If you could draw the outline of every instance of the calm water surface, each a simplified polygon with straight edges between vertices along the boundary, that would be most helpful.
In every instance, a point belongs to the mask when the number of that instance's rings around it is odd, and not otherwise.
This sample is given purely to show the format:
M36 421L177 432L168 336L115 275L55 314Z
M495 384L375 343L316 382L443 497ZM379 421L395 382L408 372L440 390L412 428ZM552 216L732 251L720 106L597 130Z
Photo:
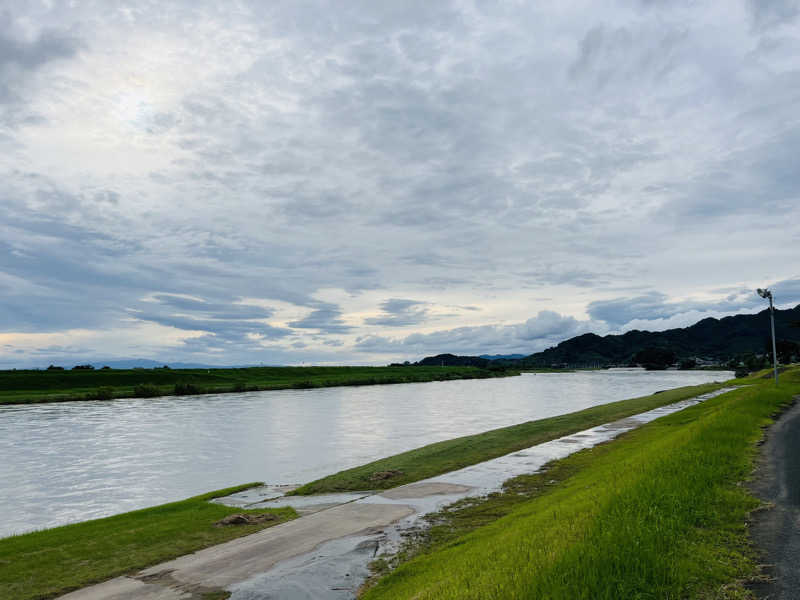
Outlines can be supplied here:
M334 472L429 443L535 419L557 415L616 400L644 395L659 390L731 378L731 372L614 370L591 372L523 375L509 378L396 385L290 390L187 397L63 403L0 407L0 521L0 536L90 519L184 498L207 491L255 480L278 484L306 482Z

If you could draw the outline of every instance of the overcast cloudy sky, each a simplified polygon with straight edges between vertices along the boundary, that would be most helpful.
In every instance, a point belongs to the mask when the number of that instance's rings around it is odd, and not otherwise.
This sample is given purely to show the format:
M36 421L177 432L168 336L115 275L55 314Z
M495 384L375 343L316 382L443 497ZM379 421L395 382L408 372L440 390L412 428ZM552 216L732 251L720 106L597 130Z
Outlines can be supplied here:
M781 307L800 303L800 6L794 1L466 2L423 1L71 2L2 0L0 9L0 367L45 366L49 363L126 356L217 364L384 363L439 353L532 353L577 334L686 326L704 317L758 311L765 305L752 289L769 284Z

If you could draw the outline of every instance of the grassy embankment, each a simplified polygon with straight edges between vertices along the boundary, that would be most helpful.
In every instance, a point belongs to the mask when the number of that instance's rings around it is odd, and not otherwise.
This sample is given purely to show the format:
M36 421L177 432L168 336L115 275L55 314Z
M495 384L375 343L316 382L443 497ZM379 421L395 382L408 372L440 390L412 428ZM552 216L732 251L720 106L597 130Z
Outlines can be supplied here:
M728 384L712 383L680 388L642 397L614 402L559 416L538 420L436 443L340 472L304 485L292 493L297 495L390 488L452 471L595 426L718 389ZM383 474L384 478L376 477L376 473Z
M496 377L519 374L514 371L498 371L466 367L397 366L393 367L259 367L228 369L138 369L125 370L111 369L87 370L22 370L0 371L0 404L10 404L80 400L102 400L124 397L145 397L283 389L418 382Z
M743 380L754 384L660 419L622 436L617 440L552 463L544 473L516 478L508 482L505 491L480 502L466 500L435 516L434 526L400 556L401 564L364 594L364 599L536 598L567 599L670 598L750 598L740 579L757 575L754 557L748 543L745 523L749 512L760 504L739 483L751 474L756 444L774 413L789 404L793 395L800 393L800 368L785 372L778 387L768 380Z
M163 505L104 518L0 539L0 598L23 600L50 598L87 585L127 573L242 536L296 517L294 509L243 510L208 502L213 498L227 495L258 484L246 484ZM273 519L258 524L217 527L215 523L226 516L235 513L262 514L273 515Z

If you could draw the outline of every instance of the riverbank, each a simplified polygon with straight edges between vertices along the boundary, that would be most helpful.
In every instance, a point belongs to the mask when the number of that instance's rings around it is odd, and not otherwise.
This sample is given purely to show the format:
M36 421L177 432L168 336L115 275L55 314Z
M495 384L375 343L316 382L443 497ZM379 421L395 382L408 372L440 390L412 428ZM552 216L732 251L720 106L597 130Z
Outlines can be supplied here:
M800 390L800 368L786 371L779 387L769 382L759 382L663 418L631 432L617 440L552 463L545 471L507 481L503 494L459 503L431 516L432 527L414 536L398 556L384 558L375 564L378 574L385 573L363 596L364 600L413 598L417 599L533 597L610 599L635 597L750 598L745 582L760 578L758 553L753 549L745 523L751 511L761 504L740 483L752 474L757 444L775 413L785 409Z
M158 532L161 528L162 506L156 508L0 540L0 586L20 581L32 585L36 582L47 582L56 590L59 582L67 584L61 591L109 578L127 570L119 566L126 563L128 571L143 567L142 561L125 563L128 557L153 556L154 534L146 532L132 539L126 523L130 515L147 519L148 525ZM525 436L514 437L522 433L528 436L544 436L548 439L568 434L583 428L644 411L719 388L723 384L708 384L663 392L597 407L569 415L534 422L457 440L443 453L441 444L435 444L410 453L401 454L403 466L418 479L424 475L432 457L438 455L443 459L436 462L438 471L448 462L456 464L466 456L462 451L469 451L470 460L480 462L480 452L486 452L481 460L487 460L498 448L497 443L519 442ZM170 544L183 544L185 535L191 537L197 534L194 525L183 530L169 529ZM39 597L23 588L14 588L13 594L0 587L0 596L28 599ZM208 529L213 521L206 520L205 524L198 522L196 527ZM371 481L371 487L386 487L385 482ZM175 555L170 551L171 556L152 559L151 565ZM20 561L25 564L23 571L18 571ZM104 540L103 544L94 544L95 539ZM142 546L138 548L128 545L134 542ZM61 563L62 556L71 558ZM356 522L354 531L361 529Z
M181 369L159 368L155 369L41 370L22 370L0 371L0 405L89 400L107 400L116 398L233 393L269 390L408 383L501 377L519 375L518 371L508 370L481 369L474 367L404 366L382 367L325 367L261 367L218 369Z

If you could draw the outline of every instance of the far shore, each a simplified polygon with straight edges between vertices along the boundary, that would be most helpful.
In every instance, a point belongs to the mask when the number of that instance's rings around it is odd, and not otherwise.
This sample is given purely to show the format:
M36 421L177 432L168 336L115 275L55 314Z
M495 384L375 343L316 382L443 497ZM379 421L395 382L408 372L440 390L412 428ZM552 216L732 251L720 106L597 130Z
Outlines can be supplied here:
M215 369L171 369L167 367L151 369L74 369L22 370L0 371L0 405L130 398L149 398L165 396L190 396L208 394L237 393L272 390L391 384L502 377L519 375L519 371L511 369L484 369L466 366L429 366L402 365L383 367L354 366L262 367Z

